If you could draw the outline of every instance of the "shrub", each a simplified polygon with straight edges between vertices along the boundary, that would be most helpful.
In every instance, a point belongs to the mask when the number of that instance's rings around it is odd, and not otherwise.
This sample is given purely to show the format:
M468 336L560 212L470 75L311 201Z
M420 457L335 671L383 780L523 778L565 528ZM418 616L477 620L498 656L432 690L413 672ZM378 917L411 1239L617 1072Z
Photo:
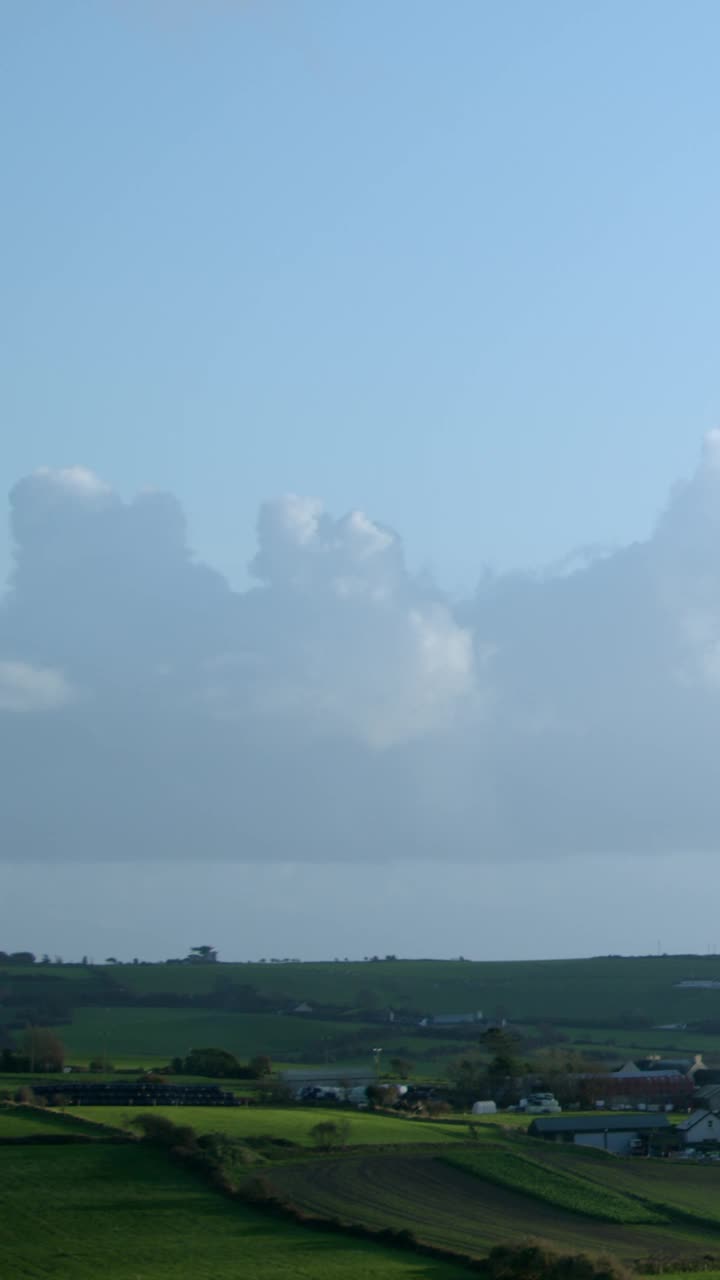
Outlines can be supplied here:
M629 1273L617 1262L608 1258L594 1258L587 1254L561 1255L541 1243L531 1242L520 1246L495 1246L484 1262L488 1280L629 1280Z
M310 1130L310 1136L318 1147L328 1149L338 1146L346 1146L351 1126L347 1118L336 1121L321 1121Z
M195 1149L197 1145L197 1137L191 1126L185 1125L176 1125L166 1117L149 1112L137 1115L132 1122L134 1126L140 1129L145 1140L159 1146L169 1149L189 1151Z
M447 1101L430 1099L426 1105L427 1114L433 1117L437 1117L449 1114L453 1110Z

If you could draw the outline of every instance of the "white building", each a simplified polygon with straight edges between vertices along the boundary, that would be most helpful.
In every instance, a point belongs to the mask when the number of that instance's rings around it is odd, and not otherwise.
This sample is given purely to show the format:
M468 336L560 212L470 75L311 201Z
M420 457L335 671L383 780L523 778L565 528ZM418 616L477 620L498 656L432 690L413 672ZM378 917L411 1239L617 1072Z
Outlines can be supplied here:
M717 1143L720 1139L720 1115L705 1109L699 1109L692 1112L687 1120L678 1125L678 1132L682 1134L682 1139L685 1146L697 1146L698 1144L712 1142Z

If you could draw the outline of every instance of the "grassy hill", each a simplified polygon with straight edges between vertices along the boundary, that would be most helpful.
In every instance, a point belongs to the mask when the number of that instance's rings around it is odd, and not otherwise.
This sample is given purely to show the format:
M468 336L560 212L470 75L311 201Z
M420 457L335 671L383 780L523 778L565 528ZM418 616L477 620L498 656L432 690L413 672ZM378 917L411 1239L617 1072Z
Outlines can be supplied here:
M482 962L415 960L311 963L70 965L0 966L0 1007L3 1023L14 1022L16 1029L34 1023L54 1026L66 1045L70 1062L82 1063L97 1057L123 1066L158 1065L197 1046L218 1045L244 1059L263 1052L280 1062L313 1064L363 1062L375 1046L383 1047L385 1063L394 1055L416 1062L419 1075L438 1076L449 1058L477 1040L477 1028L470 1024L449 1031L419 1029L419 1014L483 1012L486 1016L502 1015L532 1036L545 1036L547 1027L587 1052L614 1060L651 1052L682 1054L702 1050L708 1059L720 1061L720 990L679 987L684 980L720 980L720 957L677 956L524 962ZM408 1021L388 1022L386 1010L408 1011ZM299 1002L308 1002L313 1013L294 1015L287 1013ZM687 1024L690 1029L662 1029L662 1024Z
M93 1131L91 1126L83 1121L81 1117L73 1117L60 1115L53 1111L43 1113L20 1106L0 1106L0 1139L10 1138L14 1139L40 1135L71 1134L80 1134L84 1136Z
M112 1061L127 1060L134 1063L167 1062L175 1055L184 1056L192 1047L215 1046L229 1050L242 1060L261 1052L279 1060L321 1060L329 1046L346 1043L350 1054L371 1045L378 1028L360 1023L310 1020L267 1014L226 1013L218 1010L153 1007L89 1007L76 1008L71 1024L58 1026L56 1031L63 1041L71 1059L82 1061L90 1058L108 1056Z
M139 1144L117 1147L97 1143L86 1147L3 1147L0 1163L0 1252L3 1280L38 1280L56 1276L60 1280L206 1280L234 1280L243 1275L258 1280L390 1280L461 1280L463 1269L334 1234L306 1230L226 1200L188 1172L171 1164L164 1155Z
M428 1013L482 1010L490 1015L500 1006L509 1018L519 1022L564 1019L580 1027L638 1012L654 1022L676 1022L720 1017L720 991L677 988L676 983L690 978L720 980L720 956L672 956L508 962L413 960L355 962L190 965L178 964L139 964L92 967L72 966L10 966L0 969L0 981L28 978L59 982L65 990L72 983L79 998L82 987L127 992L132 998L170 995L202 998L215 988L219 980L247 986L281 1005L286 999L346 1007L368 1007L369 1000L379 1007L412 1008Z
M285 1138L304 1145L311 1145L310 1130L321 1121L338 1119L338 1111L321 1108L303 1108L241 1107L237 1108L173 1107L132 1108L119 1114L116 1108L82 1106L72 1112L93 1121L129 1127L133 1118L145 1110L191 1126L199 1133L220 1131L237 1138L267 1136ZM456 1143L465 1139L467 1135L461 1126L416 1120L408 1120L380 1114L341 1112L341 1117L348 1116L350 1125L349 1144L356 1145Z

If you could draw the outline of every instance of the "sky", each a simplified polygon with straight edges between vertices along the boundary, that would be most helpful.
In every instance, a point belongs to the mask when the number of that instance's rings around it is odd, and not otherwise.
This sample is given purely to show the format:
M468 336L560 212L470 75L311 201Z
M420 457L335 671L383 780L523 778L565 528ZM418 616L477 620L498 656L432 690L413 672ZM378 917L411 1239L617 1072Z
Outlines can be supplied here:
M0 550L0 854L4 867L0 947L158 958L206 938L227 958L386 953L500 958L706 948L715 946L712 906L678 918L677 884L713 881L720 820L714 768L720 742L720 395L716 307L720 270L716 4L557 2L262 0L9 0L0 13L0 138L4 163L0 321L0 488L8 497Z

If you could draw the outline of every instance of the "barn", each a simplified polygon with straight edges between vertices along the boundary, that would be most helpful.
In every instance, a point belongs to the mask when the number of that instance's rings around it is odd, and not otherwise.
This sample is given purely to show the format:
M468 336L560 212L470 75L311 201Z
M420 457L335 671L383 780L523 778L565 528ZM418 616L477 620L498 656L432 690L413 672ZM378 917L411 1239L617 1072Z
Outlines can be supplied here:
M596 1147L615 1154L628 1155L645 1149L653 1138L671 1130L671 1123L665 1114L644 1115L630 1114L626 1116L612 1116L608 1115L586 1116L541 1117L533 1121L528 1130L530 1135L551 1141Z

